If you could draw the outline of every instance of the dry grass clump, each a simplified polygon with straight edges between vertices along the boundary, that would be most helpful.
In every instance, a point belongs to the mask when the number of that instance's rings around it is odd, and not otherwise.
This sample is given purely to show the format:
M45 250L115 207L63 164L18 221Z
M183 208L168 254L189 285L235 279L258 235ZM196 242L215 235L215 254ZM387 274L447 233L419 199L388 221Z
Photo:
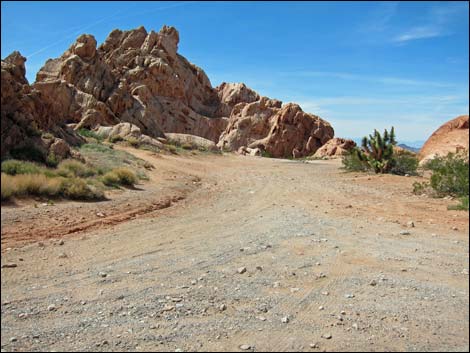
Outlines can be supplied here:
M1 201L7 200L13 197L38 196L49 197L64 197L72 199L89 200L103 199L104 195L102 191L89 186L83 179L77 178L48 177L43 174L26 174L10 175L1 173Z
M130 170L126 168L116 168L105 174L102 178L103 183L108 186L119 186L117 185L133 186L137 182L137 178L135 174Z

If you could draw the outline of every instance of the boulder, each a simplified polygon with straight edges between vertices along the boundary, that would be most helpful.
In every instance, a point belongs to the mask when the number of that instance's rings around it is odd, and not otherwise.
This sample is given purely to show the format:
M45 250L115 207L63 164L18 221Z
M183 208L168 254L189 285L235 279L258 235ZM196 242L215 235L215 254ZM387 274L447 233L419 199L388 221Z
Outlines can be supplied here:
M356 143L353 140L341 138L333 138L329 140L314 153L313 156L315 158L325 158L329 159L340 158L356 147Z
M203 149L211 151L219 151L219 150L213 141L197 136L187 134L173 133L166 133L165 135L168 143L172 143L181 146L188 145L195 149Z
M447 122L441 126L430 136L421 149L418 155L421 164L438 156L446 156L449 152L457 153L466 151L467 155L469 148L469 115L463 115Z

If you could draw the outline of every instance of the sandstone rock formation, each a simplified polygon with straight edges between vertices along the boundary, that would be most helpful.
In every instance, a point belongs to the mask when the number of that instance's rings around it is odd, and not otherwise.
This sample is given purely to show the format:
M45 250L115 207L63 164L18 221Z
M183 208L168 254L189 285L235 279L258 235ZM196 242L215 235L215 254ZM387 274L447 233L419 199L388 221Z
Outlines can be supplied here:
M341 138L333 138L328 141L314 153L313 158L325 158L329 159L340 158L347 153L353 149L357 145L353 140Z
M243 146L238 149L237 153L241 155L260 156L262 156L262 151L258 148L251 148Z
M187 134L173 133L166 133L165 136L169 143L176 144L180 146L188 145L192 147L190 148L197 149L202 149L210 151L219 151L216 145L213 141L197 136Z
M1 154L2 160L5 156L18 154L22 155L27 154L34 159L44 162L51 151L59 160L68 156L69 150L64 145L64 139L68 144L75 145L84 141L64 123L64 110L68 111L77 107L64 105L60 107L60 102L56 99L55 94L49 95L47 91L29 85L25 77L25 59L19 52L14 52L1 62ZM56 137L52 135L42 136L41 130L46 131L51 131Z
M230 116L229 124L221 136L218 145L221 149L236 150L243 146L251 148L259 148L273 157L302 157L313 153L321 146L334 136L334 131L330 124L314 115L303 112L299 105L291 103L282 106L280 101L270 99L263 97L253 103L240 103L234 106Z
M163 143L160 141L143 134L138 126L128 123L120 123L113 126L99 126L94 129L97 135L107 139L114 139L118 138L125 141L132 142L136 142L140 145L145 144L159 148L163 148Z
M421 149L418 155L421 164L437 156L445 156L450 152L454 153L466 150L468 154L469 144L469 115L463 115L445 123L431 135Z
M24 58L17 51L2 61L2 159L23 140L25 135L46 152L47 146L42 146L40 139L34 139L27 126L36 126L39 132L49 132L71 145L83 142L75 131L83 128L92 129L97 127L128 123L140 129L141 134L150 138L164 138L165 133L177 133L198 136L212 141L225 149L236 151L241 146L259 148L275 157L305 156L312 153L333 136L333 130L329 124L316 116L304 113L298 105L290 104L284 105L279 101L262 97L242 83L224 83L214 89L204 71L177 53L180 34L175 28L164 26L158 33L153 31L147 32L144 27L129 31L113 30L103 44L98 46L95 37L84 33L58 58L48 60L38 73L34 84L29 85L25 77Z

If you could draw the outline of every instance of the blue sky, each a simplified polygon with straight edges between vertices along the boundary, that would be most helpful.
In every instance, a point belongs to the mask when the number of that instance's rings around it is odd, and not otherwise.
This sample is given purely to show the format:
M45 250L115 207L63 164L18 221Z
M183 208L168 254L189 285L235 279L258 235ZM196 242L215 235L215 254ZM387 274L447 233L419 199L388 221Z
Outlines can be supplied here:
M400 141L424 140L443 122L469 111L469 23L467 2L194 2L7 2L2 2L1 54L2 59L15 49L27 57L27 78L34 83L35 74L48 58L60 56L81 33L91 33L100 44L114 28L131 29L143 25L148 30L159 30L163 24L175 26L180 32L179 52L192 62L204 69L214 86L224 82L243 82L263 95L300 104L304 110L318 115L332 123L338 137L358 137L368 134L374 128L383 129L394 125Z

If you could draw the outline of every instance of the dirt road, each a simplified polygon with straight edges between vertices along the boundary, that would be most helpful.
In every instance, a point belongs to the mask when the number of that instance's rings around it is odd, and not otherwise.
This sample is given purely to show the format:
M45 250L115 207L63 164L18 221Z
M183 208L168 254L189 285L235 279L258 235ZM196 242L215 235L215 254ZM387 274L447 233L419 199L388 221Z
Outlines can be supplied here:
M447 211L448 200L437 200L411 195L413 178L343 173L338 161L314 161L310 163L236 156L152 156L148 151L132 151L157 166L149 182L139 186L142 191L125 191L107 203L93 204L59 203L46 209L29 204L2 208L2 307L2 351L36 350L223 351L241 350L262 351L381 351L469 351L468 212ZM101 210L114 220L69 231L90 214L92 219ZM47 219L66 212L67 220L59 224L50 222L52 235L47 236ZM174 197L177 201L163 207L145 208L146 204ZM39 246L34 237L36 223L38 228ZM28 215L26 223L18 222L23 214ZM137 207L144 207L141 212L131 213Z

